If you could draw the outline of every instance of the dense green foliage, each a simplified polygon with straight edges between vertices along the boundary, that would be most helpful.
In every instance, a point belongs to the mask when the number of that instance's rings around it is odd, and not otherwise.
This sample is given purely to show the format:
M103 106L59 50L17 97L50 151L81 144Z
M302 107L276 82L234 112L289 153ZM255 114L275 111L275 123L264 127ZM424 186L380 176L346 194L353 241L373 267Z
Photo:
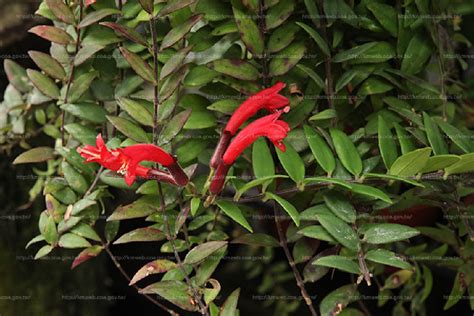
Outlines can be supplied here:
M15 164L38 163L32 170L38 179L30 192L31 201L44 196L46 210L38 215L39 233L30 243L39 245L35 258L45 257L59 248L75 249L77 256L74 266L102 254L114 258L113 249L125 243L145 242L156 251L156 260L131 273L132 283L144 295L164 297L156 303L177 311L181 309L213 315L234 315L239 306L240 289L220 295L221 283L212 276L233 258L240 264L241 281L257 279L261 285L255 290L259 295L300 296L304 299L263 301L281 316L299 310L326 315L363 315L365 289L377 288L378 308L390 303L394 315L424 315L433 285L433 267L452 271L452 290L443 298L446 310L470 297L470 307L474 310L474 233L471 219L474 213L467 197L474 192L469 178L474 170L474 141L465 123L464 88L461 75L468 65L457 52L471 43L461 34L462 16L474 10L468 1L408 0L391 1L299 0L129 0L117 6L114 0L84 1L44 0L36 13L52 21L54 26L36 26L30 31L52 42L49 54L32 51L29 55L39 68L26 70L13 60L6 60L4 66L10 81L0 108L0 141L4 147L21 146L26 151L15 159ZM290 98L290 111L281 118L292 127L283 153L261 138L235 162L223 193L212 201L208 193L209 162L224 123L244 99L280 80L288 85L282 93ZM152 180L127 186L122 178L96 164L85 164L75 148L94 143L97 133L102 133L111 149L139 143L155 143L175 155L192 180L182 189ZM334 287L324 298L318 291L318 281L331 276L333 269L347 285ZM126 192L134 195L134 202L109 210L107 201ZM143 226L118 235L120 222L140 218ZM28 144L40 135L46 135L48 140L35 149ZM160 281L147 283L147 275L162 274ZM297 282L298 292L280 285ZM275 255L281 246L288 262ZM266 259L244 261L247 256ZM393 297L405 298L389 303Z

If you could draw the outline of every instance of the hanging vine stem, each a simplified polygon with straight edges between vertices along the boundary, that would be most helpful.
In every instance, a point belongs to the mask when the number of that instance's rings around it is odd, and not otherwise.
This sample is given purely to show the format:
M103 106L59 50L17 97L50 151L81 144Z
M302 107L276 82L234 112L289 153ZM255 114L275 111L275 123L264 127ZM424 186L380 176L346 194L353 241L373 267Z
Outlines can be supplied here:
M328 100L328 104L330 109L334 109L334 94L332 70L332 59L331 55L325 58L324 62L325 66L326 86L326 95ZM321 19L321 30L322 36L325 42L328 43L327 24L327 19L323 18L325 19ZM324 1L320 0L319 3L320 10L323 10L323 2ZM332 124L333 126L337 123L336 119L332 119ZM329 43L327 47L330 47Z
M102 245L104 249L114 264L115 266L127 281L130 282L131 280L130 276L128 274L122 267L115 256L111 251L109 248L108 244L102 241ZM140 292L141 288L134 284L135 285L132 285L134 289L136 289L138 293L142 295L151 302L157 306L171 315L175 316L179 316L180 315L173 310L165 306L156 300L151 296L147 294L141 293Z
M165 232L166 238L170 244L173 250L174 256L177 262L179 268L185 279L185 280L193 295L194 300L199 306L201 314L204 315L209 316L208 312L207 307L200 297L196 289L193 285L185 269L182 261L174 242L175 238L171 233L171 229L168 218L166 214L166 204L164 198L161 182L157 181L158 187L158 192L160 196L160 210L163 216L163 220L165 227Z
M444 54L444 47L443 41L441 37L441 33L442 27L440 24L435 24L433 21L433 24L436 29L438 44L437 42L438 48L438 60L439 76L441 92L441 98L443 103L442 112L443 121L447 121L447 101L445 81L446 77L445 73Z
M265 45L264 46L261 58L262 64L262 78L264 88L268 87L269 83L269 77L268 62L267 53ZM258 24L260 32L261 33L263 38L265 37L266 30L265 13L265 5L264 0L260 0L259 3L259 11L258 18L259 22ZM263 42L265 43L265 39Z
M124 69L120 68L119 71L119 80L120 84L123 80L124 78ZM123 0L118 0L118 1L117 5L119 10L122 11L123 7ZM114 125L112 123L111 129L111 133L112 137L114 137L116 132L116 129ZM116 103L115 107L114 114L116 117L118 115L120 110ZM123 46L121 41L120 43L119 41L118 46L119 48Z
M84 9L84 2L81 0L79 3L79 19L75 29L77 38L76 38L74 58L71 59L70 66L70 73L66 85L65 95L64 100L64 104L67 104L69 100L69 94L72 84L75 71L75 57L80 49L81 41L81 30L79 26L81 21L82 21ZM65 146L65 128L64 130L65 124L65 110L62 110L61 115L61 140L62 146Z
M315 310L310 297L304 285L303 279L289 250L284 232L279 219L279 213L274 201L273 203L274 218L278 234L281 248L282 247L287 258L287 260L293 272L297 285L299 288L302 296L312 316L317 316L317 312Z
M157 33L155 19L150 13L150 29L152 37L152 43L153 65L153 74L154 78L153 95L154 93L153 100L154 107L153 120L153 144L157 144L158 132L158 122L159 100L159 92L158 61L158 52Z

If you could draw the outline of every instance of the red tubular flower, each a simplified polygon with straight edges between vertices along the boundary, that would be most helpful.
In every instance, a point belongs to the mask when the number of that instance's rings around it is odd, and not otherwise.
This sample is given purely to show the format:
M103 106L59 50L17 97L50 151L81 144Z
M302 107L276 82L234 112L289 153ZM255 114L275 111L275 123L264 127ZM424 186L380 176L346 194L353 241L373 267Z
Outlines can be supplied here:
M223 155L221 163L218 165L216 173L210 185L210 192L215 195L221 192L224 184L226 174L231 166L244 150L256 141L260 137L265 136L280 150L284 152L286 149L283 140L287 135L290 130L289 124L281 120L278 120L282 112L278 110L278 112L263 117L251 123L242 130L232 141Z
M216 168L233 135L237 134L236 133L243 123L256 114L259 110L264 109L268 111L273 112L289 104L289 100L278 93L286 86L284 82L278 82L273 86L257 93L249 98L239 106L239 107L233 114L225 127L210 163L211 167Z
M87 145L82 148L77 148L80 155L86 159L86 162L96 162L109 169L125 176L125 181L129 186L133 184L137 176L146 178L150 176L175 184L182 185L186 185L188 181L187 177L177 163L174 157L159 147L151 144L139 144L113 150L109 150L106 146L102 138L101 133L96 138L96 146ZM171 174L170 176L163 172L140 165L141 161L149 161L158 163L167 168Z

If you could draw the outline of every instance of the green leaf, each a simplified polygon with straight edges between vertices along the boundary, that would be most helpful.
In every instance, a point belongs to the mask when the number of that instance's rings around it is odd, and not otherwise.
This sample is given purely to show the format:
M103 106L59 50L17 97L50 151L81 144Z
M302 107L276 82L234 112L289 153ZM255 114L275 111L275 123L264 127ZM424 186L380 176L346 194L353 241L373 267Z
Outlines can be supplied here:
M348 50L337 53L334 57L333 55L332 61L335 63L339 63L359 58L359 56L366 52L368 50L375 46L378 42L372 42L358 46L356 46Z
M75 19L74 15L69 6L64 3L63 0L46 0L45 2L55 17L67 24L71 25L75 24Z
M342 194L336 191L329 191L328 193L324 194L323 198L328 208L338 217L348 223L354 223L356 219L356 211L348 199Z
M420 183L415 180L408 179L404 177L401 177L392 175L384 174L371 173L367 173L363 175L366 178L371 178L373 177L378 178L391 180L395 181L399 181L407 183L413 185L413 186L424 187L424 185Z
M86 15L79 24L78 26L79 28L83 28L92 25L106 17L115 14L120 14L121 12L120 10L112 8L104 8L106 9L102 9L95 11L94 11Z
M70 136L71 134L71 136L79 141L84 144L91 144L91 145L95 144L97 133L95 130L87 126L82 125L77 123L73 123L65 125L65 129Z
M34 260L37 260L49 254L54 248L52 246L48 245L44 245L43 247L39 249L34 258Z
M315 82L317 86L323 89L324 89L326 85L319 75L310 68L300 64L296 67L302 70L308 75L309 75L311 79Z
M105 26L110 28L122 36L130 40L143 46L148 46L146 41L139 33L132 29L120 24L111 22L100 22L99 25Z
M237 308L238 299L240 294L240 287L232 292L226 300L223 305L220 313L219 316L233 316L238 315Z
M218 72L214 71L203 65L199 65L191 69L186 76L183 82L185 86L192 87L196 87L204 85L210 82L216 77L218 76Z
M70 90L69 97L68 101L73 103L80 99L81 98L83 94L87 92L91 85L91 84L98 74L98 72L93 71L95 72L92 72L84 73L74 80Z
M154 79L153 71L149 64L145 61L139 56L131 52L125 48L120 46L120 50L123 56L127 61L135 72L146 81L153 83L155 82L155 77Z
M346 223L337 217L331 214L317 214L316 217L320 223L329 233L333 237L346 248L356 251L358 249L359 241L358 237L355 231Z
M396 267L402 269L411 269L411 265L407 262L401 258L397 256L394 252L388 250L382 249L375 249L369 251L365 254L365 258L370 261L390 266Z
M84 238L74 234L70 233L65 233L67 234L62 235L59 240L59 246L62 248L70 249L91 247L92 245Z
M151 242L160 241L165 239L165 234L158 229L151 227L144 228L139 228L131 231L123 235L112 244L121 244L133 242Z
M378 199L379 199L390 204L394 203L386 193L379 189L375 187L361 184L357 184L353 183L355 184L351 184L351 192L359 194L364 195Z
M262 55L264 48L264 42L263 35L254 21L243 11L239 1L235 0L231 1L232 5L234 18L238 28L242 40L249 51L258 56Z
M61 29L53 26L43 25L32 27L28 32L32 33L49 41L62 45L66 45L70 44L73 40L73 39L68 33Z
M152 14L154 10L154 0L138 0L141 6L147 13Z
M329 255L331 256L326 256L319 258L312 263L315 265L322 266L331 268L335 268L348 273L356 274L360 274L359 266L353 261L347 257L336 255Z
M461 157L456 155L451 155L447 154L449 155L440 155L434 156L429 158L427 163L425 167L420 171L423 173L427 173L445 169L461 160Z
M471 142L470 141L471 136L470 135L466 135L460 131L460 130L448 123L440 120L437 122L439 126L446 135L460 148L466 153L469 153L473 151L473 147Z
M52 216L47 212L49 211L43 211L40 216L38 224L40 233L44 238L44 240L50 244L53 244L57 242L58 238L58 234L55 222L53 216Z
M330 128L330 133L336 152L340 159L344 167L351 173L356 176L360 175L363 169L362 161L358 152L355 146L349 137L342 131L338 129Z
M390 5L373 2L367 5L367 7L374 15L377 20L393 37L397 37L398 33L398 12L394 7Z
M337 112L333 109L326 109L314 115L309 118L310 121L323 120L325 120L335 118L337 117Z
M279 53L285 58L275 58L270 61L269 68L269 75L273 77L278 76L284 75L294 67L303 57L306 51L306 48L303 42L297 42L292 44Z
M384 119L383 116L379 115L378 120L378 131L379 147L381 155L387 170L389 170L393 163L398 157L397 146L393 136L390 129Z
M113 125L122 133L126 136L140 143L148 143L149 141L148 137L144 130L129 120L121 117L113 116L107 116L107 118L110 122Z
M330 148L323 138L310 127L305 124L304 129L305 136L311 150L316 160L323 169L327 172L329 176L332 174L335 169L336 165L336 161L332 152Z
M24 152L18 156L17 156L13 162L13 164L18 164L33 163L44 162L50 160L54 158L54 149L49 147L37 147Z
M192 111L192 112L189 118L185 124L183 128L187 130L191 130L206 129L212 127L216 125L216 119L214 115L208 111L202 110L203 111L196 110L198 111Z
M15 62L9 59L4 59L4 70L8 78L8 80L18 91L23 92L27 92L31 89L28 83L28 79L26 70L21 66Z
M165 64L163 66L160 73L160 80L161 80L167 77L179 68L183 63L183 62L188 54L192 49L195 46L192 45L185 47L177 52L167 60Z
M194 300L192 296L189 293L189 288L187 284L181 281L173 280L166 280L168 281L163 281L152 284L140 290L139 293L144 294L156 294L172 303L181 308L188 311L194 311L197 309L196 304L193 304Z
M424 124L427 136L430 144L432 148L435 155L441 155L448 154L449 152L447 145L443 139L443 137L440 132L436 123L432 120L428 114L424 112L423 115Z
M389 171L389 174L401 177L409 177L413 176L422 170L426 165L428 161L429 157L431 153L431 147L421 148L405 154L401 156L394 162Z
M286 150L287 151L283 152L279 150L276 150L280 162L287 173L293 181L299 184L304 180L305 174L305 168L304 163L302 159L296 151L289 143L285 141Z
M40 69L50 76L54 78L59 80L63 80L67 77L64 69L60 63L55 59L49 55L38 51L29 51L28 53L31 58Z
M42 93L46 96L47 96L53 99L58 99L60 95L60 93L59 89L54 82L54 81L40 72L35 70L29 69L28 68L27 73L27 74L29 78L35 87Z
M183 263L186 264L197 264L199 263L217 251L227 246L227 241L211 241L199 245L193 248L186 256Z
M160 143L163 144L169 143L181 131L188 120L193 110L189 109L188 110L181 112L176 115L168 122L163 130L160 135Z
M393 122L393 124L395 128L398 140L400 144L402 154L405 154L412 151L416 149L416 148L412 141L411 142L411 138L402 126L395 122Z
M79 193L83 194L87 191L89 187L89 183L88 182L80 172L78 171L67 162L65 161L64 160L61 164L61 168L65 178L71 188L75 191Z
M168 3L162 8L158 14L158 17L162 17L169 14L181 9L187 7L196 2L196 0L171 0L173 1L168 1Z
M326 229L319 225L311 225L313 226L308 226L297 232L300 234L306 237L315 239L325 241L332 243L337 243L337 241L330 235Z
M382 94L389 91L393 89L393 85L389 84L382 80L380 80L374 77L369 77L361 86L356 94L360 97L365 97L370 95L381 94Z
M183 80L187 72L188 66L184 64L179 70L174 72L172 75L168 77L162 85L160 89L159 98L159 102L162 103L171 98Z
M255 233L251 234L245 234L240 236L233 240L232 241L231 243L236 244L244 244L252 246L269 247L279 247L280 245L278 241L273 237L272 236L261 233Z
M253 172L256 178L263 178L273 176L275 173L275 168L273 160L272 155L265 139L260 138L253 144L252 151L252 162Z
M208 67L220 73L242 80L253 81L257 80L259 76L259 72L253 65L248 62L238 59L220 59L215 61L214 61L207 64Z
M167 272L168 271L177 267L176 263L173 262L165 259L160 259L149 262L138 270L133 277L129 285L132 285L145 278L150 275Z
M292 23L285 23L279 28L272 32L268 41L267 48L267 53L275 53L280 51L285 48L293 42L296 37L296 34L300 29L296 24Z
M268 186L274 179L281 178L288 178L288 176L284 175L273 175L271 176L270 176L258 178L246 183L237 190L234 197L234 201L238 201L244 193L251 189L252 188L257 186L262 185L262 192L265 192Z
M285 211L292 219L298 228L300 224L300 219L299 214L297 210L291 203L277 195L273 193L269 192L267 192L265 196L266 196L266 198L275 200Z
M360 295L357 290L357 286L353 284L348 284L337 289L326 295L321 302L320 307L320 315L334 315L338 311L342 311L339 315L350 316L356 316L359 314L355 314L345 313L349 310L345 307L352 302L359 300Z
M318 46L325 55L329 57L331 55L330 50L327 44L324 40L319 34L318 32L311 27L305 24L300 22L296 22L297 26L298 25L306 31L314 40Z
M106 117L107 111L101 106L95 104L83 103L78 104L65 104L61 105L61 109L62 109L71 114L79 118L95 123L103 123L106 121Z
M426 63L430 58L432 54L432 46L431 42L430 37L423 33L416 33L410 41L404 55L401 66L401 71L409 75L414 75L418 73L424 69Z
M103 248L101 245L96 245L85 249L78 254L74 260L71 266L71 270L75 268L79 265L95 257L96 257L102 252Z
M188 19L183 23L178 26L173 28L166 34L161 43L160 51L161 49L161 51L167 48L172 46L179 41L190 31L192 27L202 19L202 15L196 15Z
M368 243L375 244L382 244L405 240L420 234L419 231L411 227L398 224L394 224L390 223L385 224L373 224L365 231L363 241Z
M206 283L209 278L210 278L224 256L226 254L227 246L226 246L213 253L212 256L207 257L199 266L196 272L196 282L198 285L202 285Z
M101 50L105 48L105 46L101 44L90 44L82 46L74 58L74 66L79 66L81 65L95 54Z
M446 310L450 308L460 301L464 294L466 290L466 286L464 286L464 281L461 279L463 278L461 272L458 272L456 275L455 280L454 278L453 286L446 302L443 309Z
M242 212L239 207L235 204L231 202L223 200L220 200L216 202L219 207L225 214L251 232L253 232L253 230L247 220L242 213Z
M216 111L221 113L230 115L238 108L240 104L237 100L229 99L223 99L225 100L220 100L212 104L207 107L208 110Z
M286 21L291 15L294 10L296 4L296 0L280 0L276 5L268 9L265 16L265 26L267 30L269 30L277 27Z
M473 172L474 170L474 153L470 154L467 154L460 156L460 160L454 164L450 166L445 169L445 177L446 177L451 174L457 174L462 173Z
M149 126L153 126L153 116L148 109L141 104L137 101L127 98L118 98L117 103L120 107L122 109L128 113L131 117L139 123L143 125Z
M144 200L140 199L128 205L117 207L113 213L107 218L107 221L116 221L128 219L139 218L148 216L158 211L158 208Z
M335 88L335 92L338 92L349 84L354 78L360 74L360 71L355 69L349 69L349 70L342 74L340 78L337 80Z
M312 183L331 184L335 184L340 186L344 188L351 189L351 184L348 183L343 180L335 178L323 177L311 177L309 178L305 178L304 182L305 184Z

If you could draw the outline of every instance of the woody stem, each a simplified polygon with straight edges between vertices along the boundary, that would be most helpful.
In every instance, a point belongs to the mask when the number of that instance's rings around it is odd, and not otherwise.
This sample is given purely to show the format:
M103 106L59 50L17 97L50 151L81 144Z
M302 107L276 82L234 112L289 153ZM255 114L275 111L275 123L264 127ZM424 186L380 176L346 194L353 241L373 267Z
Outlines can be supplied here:
M274 217L275 223L276 225L280 243L281 248L282 247L287 258L287 260L293 272L297 285L299 288L302 296L312 316L317 316L317 312L315 310L310 297L306 290L302 277L290 252L287 243L286 237L280 222L279 217L279 213L277 207L273 201Z
M171 229L167 214L166 213L166 205L161 184L158 180L158 189L160 197L160 210L163 216L163 220L165 227L165 235L171 246L178 266L185 279L186 283L191 291L194 300L199 306L200 311L202 315L210 316L206 306L199 295L198 291L196 289L193 285L185 269L182 261L176 247L175 242L174 243L175 238L171 232Z

